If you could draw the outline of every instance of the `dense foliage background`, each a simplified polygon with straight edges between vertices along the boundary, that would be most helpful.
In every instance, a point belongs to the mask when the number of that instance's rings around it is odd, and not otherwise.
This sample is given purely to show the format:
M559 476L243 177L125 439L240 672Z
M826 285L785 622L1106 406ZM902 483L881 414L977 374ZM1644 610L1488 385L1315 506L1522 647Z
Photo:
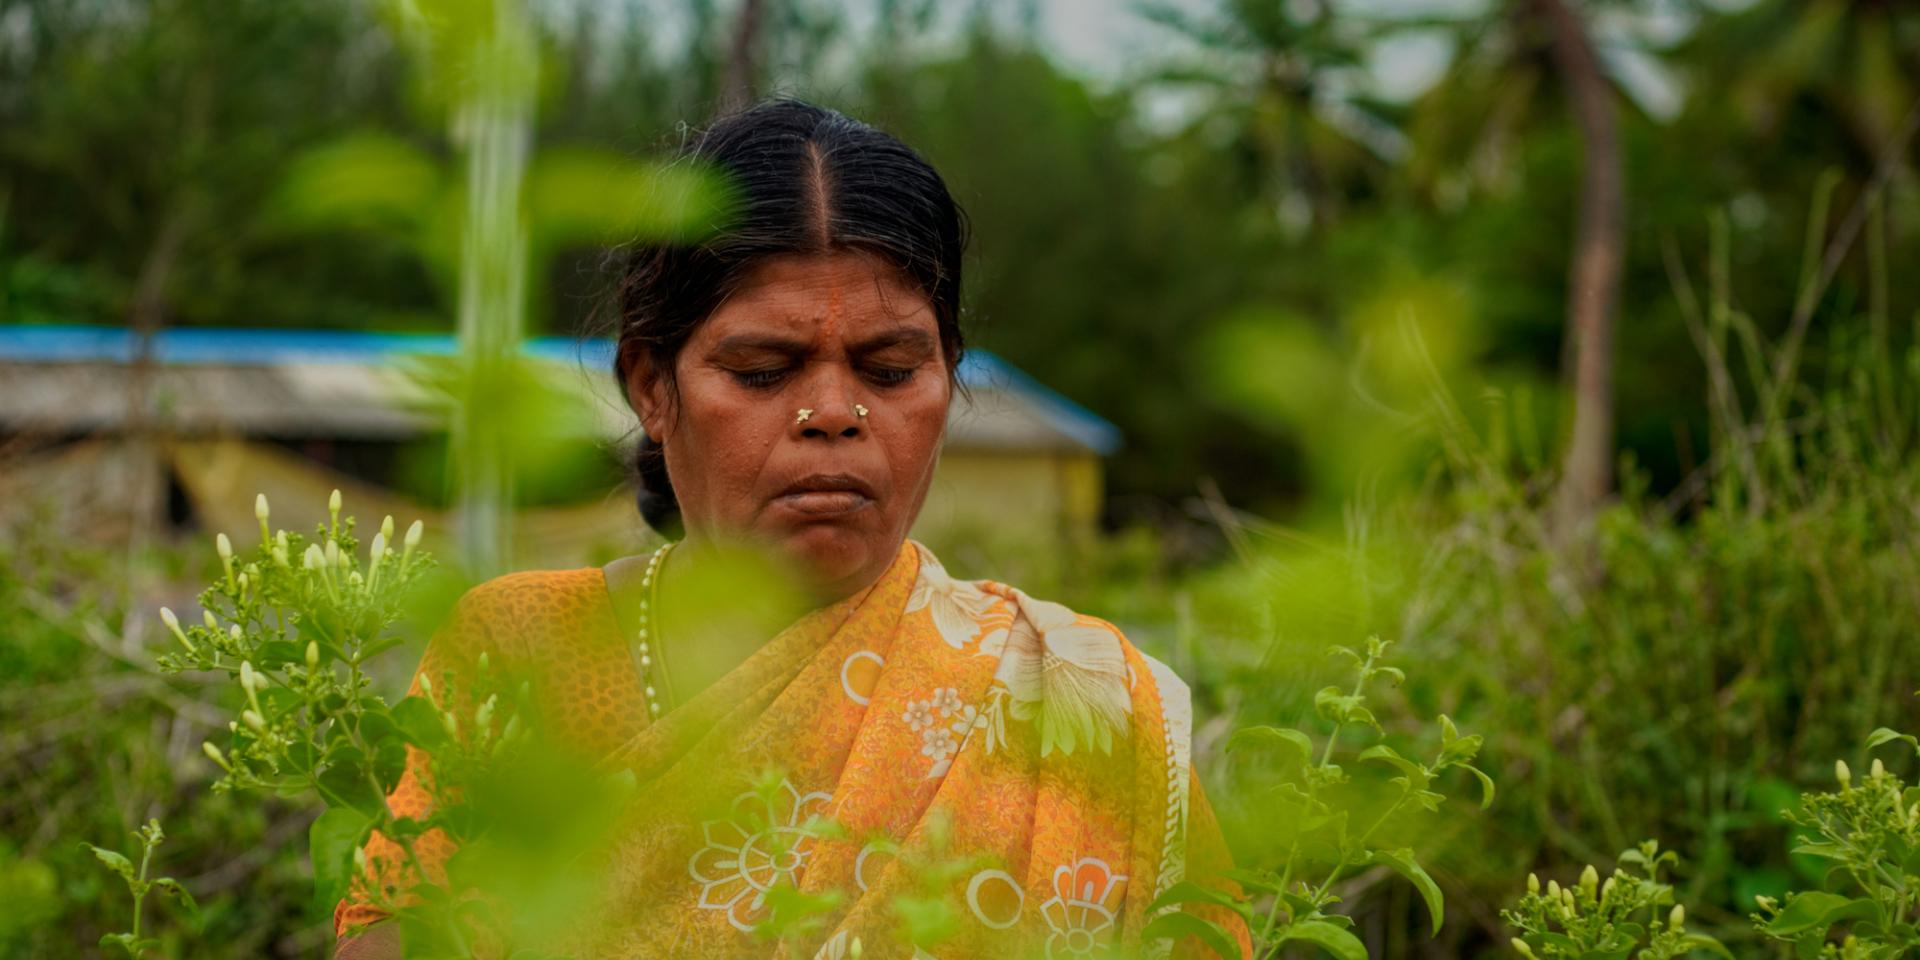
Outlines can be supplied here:
M1002 544L955 545L960 572L1008 579L1113 619L1196 681L1205 723L1199 745L1244 857L1262 854L1258 803L1238 811L1220 741L1235 725L1311 722L1313 694L1336 670L1321 651L1375 634L1394 641L1409 681L1377 707L1388 730L1417 731L1440 711L1479 734L1502 797L1485 815L1456 800L1418 832L1449 903L1449 926L1429 941L1414 894L1383 870L1357 873L1340 888L1376 956L1459 957L1506 949L1500 914L1528 873L1605 859L1649 836L1684 856L1675 882L1694 917L1748 956L1771 956L1745 920L1753 899L1819 880L1777 812L1878 726L1912 729L1920 677L1920 489L1915 339L1920 292L1901 268L1920 257L1914 129L1920 110L1920 12L1889 0L1485 0L1477 3L1219 2L1114 4L1152 43L1105 73L1067 67L1035 26L1049 13L1034 3L878 0L857 10L813 0L542 3L537 143L652 156L743 93L787 92L840 107L895 131L939 166L975 223L968 335L1121 427L1127 443L1108 463L1108 538L1071 555L1034 556ZM404 184L345 224L301 172L319 149L351 137L384 136L444 159L453 150L383 6L345 0L0 0L0 323L450 329L453 274L443 235ZM306 808L209 794L199 742L220 723L191 682L151 670L160 635L124 567L196 577L210 559L198 543L106 554L27 527L0 539L0 904L0 954L75 957L119 923L125 894L73 841L115 845L151 815L168 823L167 867L206 907L198 918L159 921L168 956L318 956L331 940L327 920L307 903ZM1613 493L1568 515L1561 487L1576 390L1570 263L1597 219L1619 224L1611 390ZM577 332L599 323L602 248L543 242L529 304L541 332ZM1584 74L1560 45L1569 12L1597 55ZM1580 109L1600 83L1612 153ZM1611 155L1619 190L1595 189Z

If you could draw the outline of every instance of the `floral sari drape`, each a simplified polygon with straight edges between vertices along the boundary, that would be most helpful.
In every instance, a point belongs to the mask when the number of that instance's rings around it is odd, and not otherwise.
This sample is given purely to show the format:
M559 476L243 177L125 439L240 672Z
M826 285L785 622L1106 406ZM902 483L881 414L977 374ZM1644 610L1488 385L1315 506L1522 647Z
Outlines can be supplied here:
M693 700L648 725L638 700L600 573L525 575L499 590L547 590L576 595L572 602L545 601L516 616L512 604L467 613L484 647L551 663L568 658L553 713L604 750L609 768L632 770L639 787L607 860L605 897L568 944L581 957L725 956L844 957L857 938L864 957L1102 956L1117 944L1136 947L1154 896L1179 880L1228 866L1217 829L1191 772L1189 691L1167 668L1136 650L1113 626L997 582L954 580L925 547L908 540L883 577L861 593L805 615ZM772 916L781 889L841 895L810 933L774 942L754 934ZM906 939L914 915L940 934L917 948ZM372 918L349 901L336 917L342 925ZM566 625L530 622L559 610ZM417 803L404 781L394 803ZM591 675L607 688L577 689ZM601 706L581 710L582 694Z

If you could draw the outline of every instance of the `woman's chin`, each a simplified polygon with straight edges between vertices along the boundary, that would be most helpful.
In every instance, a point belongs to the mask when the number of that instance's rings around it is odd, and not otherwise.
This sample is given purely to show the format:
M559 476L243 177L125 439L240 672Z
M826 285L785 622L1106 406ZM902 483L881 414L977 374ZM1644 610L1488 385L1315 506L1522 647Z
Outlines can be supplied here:
M891 559L890 552L884 561L878 555L886 545L876 544L874 531L864 525L833 523L807 523L789 530L779 541L782 551L800 574L819 588L835 593L835 599L843 593L850 593L865 585L862 580L873 575L873 566Z

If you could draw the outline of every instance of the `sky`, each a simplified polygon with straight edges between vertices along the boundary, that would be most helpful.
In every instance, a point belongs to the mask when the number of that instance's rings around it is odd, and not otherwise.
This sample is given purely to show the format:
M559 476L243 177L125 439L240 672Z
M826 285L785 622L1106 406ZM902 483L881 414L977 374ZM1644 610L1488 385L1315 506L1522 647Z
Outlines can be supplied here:
M1139 14L1136 0L937 0L934 26L920 45L932 48L957 41L964 22L977 6L986 8L1013 30L1033 29L1056 61L1097 84L1118 84L1188 52L1180 38ZM1676 42L1690 31L1694 16L1686 8L1698 0L1648 0L1640 14L1625 14L1611 7L1596 18L1593 28L1600 54L1623 88L1647 114L1661 120L1676 114L1685 92L1683 82L1646 51ZM1335 97L1354 94L1404 101L1422 93L1444 74L1454 50L1443 30L1405 31L1371 48L1363 69L1332 90ZM1408 17L1469 18L1485 14L1501 0L1326 0L1342 10L1381 18ZM685 32L685 0L551 0L555 5L594 4L639 8L659 30L657 37L663 49L671 48ZM855 37L868 35L876 21L880 0L838 0L835 6ZM1145 97L1140 103L1147 120L1177 123L1183 107L1180 96ZM1219 8L1221 0L1152 0L1156 4L1201 17ZM1740 8L1755 0L1703 0L1722 9ZM730 11L740 0L715 0L722 11ZM1311 6L1320 0L1273 0Z

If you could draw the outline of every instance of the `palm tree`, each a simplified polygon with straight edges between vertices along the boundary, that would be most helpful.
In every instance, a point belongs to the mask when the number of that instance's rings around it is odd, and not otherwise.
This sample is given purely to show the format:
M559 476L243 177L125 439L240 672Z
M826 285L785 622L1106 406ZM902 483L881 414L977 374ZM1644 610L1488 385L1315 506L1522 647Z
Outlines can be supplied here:
M1286 4L1264 0L1224 0L1214 11L1199 14L1164 3L1144 3L1136 8L1141 16L1182 36L1198 54L1158 68L1149 81L1162 88L1197 87L1211 92L1208 108L1188 126L1193 135L1211 137L1226 130L1228 150L1247 156L1252 191L1277 211L1286 225L1323 230L1337 218L1348 190L1381 172L1402 146L1397 129L1354 86L1369 35L1361 22L1340 16L1328 0Z
M1444 205L1458 205L1477 192L1503 192L1512 185L1517 159L1512 146L1540 124L1570 120L1581 138L1581 174L1566 298L1563 373L1572 402L1572 422L1562 459L1554 512L1558 528L1573 532L1589 519L1611 490L1614 452L1614 327L1625 259L1626 184L1616 112L1628 91L1597 43L1593 19L1601 7L1630 15L1639 11L1633 0L1501 0L1483 16L1455 20L1449 27L1457 50L1447 75L1416 104L1409 124L1413 179ZM1563 108L1542 95L1555 86L1565 95ZM1610 47L1632 41L1630 37L1608 36Z

